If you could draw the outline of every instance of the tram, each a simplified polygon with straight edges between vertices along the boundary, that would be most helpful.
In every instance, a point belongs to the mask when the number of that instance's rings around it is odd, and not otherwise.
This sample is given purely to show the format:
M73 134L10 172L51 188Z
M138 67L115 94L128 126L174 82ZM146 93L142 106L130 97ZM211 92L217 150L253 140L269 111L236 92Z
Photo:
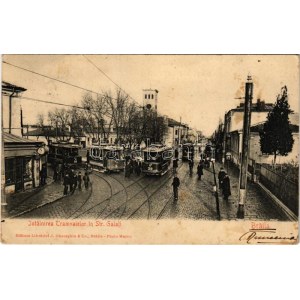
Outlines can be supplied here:
M70 143L53 143L49 145L48 162L52 164L53 165L57 165L67 164L75 168L80 167L82 163L82 157L83 156L79 155L79 150L82 148L79 145Z
M124 152L123 147L112 145L102 145L98 146L92 146L89 153L90 159L90 165L99 169L104 169L106 173L123 171L125 167L125 163Z
M142 150L142 156L143 160L142 165L142 172L148 175L156 175L161 176L165 174L169 170L172 158L173 158L173 151L171 147L168 147L164 145L158 144L154 144Z
M194 144L190 143L185 143L184 145L183 143L182 150L182 159L183 161L187 161L193 159L194 159Z

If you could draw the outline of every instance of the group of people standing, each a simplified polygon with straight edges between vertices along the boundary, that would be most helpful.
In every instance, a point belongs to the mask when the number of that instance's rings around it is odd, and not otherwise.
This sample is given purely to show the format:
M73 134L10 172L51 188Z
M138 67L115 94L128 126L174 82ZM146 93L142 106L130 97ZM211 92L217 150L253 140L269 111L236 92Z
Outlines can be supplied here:
M125 177L130 177L130 175L134 173L139 176L140 176L142 169L142 165L140 161L138 160L134 160L130 158L128 158L127 160L126 158L125 173Z
M89 184L90 180L87 171L85 172L83 176L82 175L81 171L77 172L72 169L70 169L65 172L63 180L64 189L63 193L64 195L73 194L78 187L79 192L80 191L82 190L82 183L84 183L84 186L87 191Z

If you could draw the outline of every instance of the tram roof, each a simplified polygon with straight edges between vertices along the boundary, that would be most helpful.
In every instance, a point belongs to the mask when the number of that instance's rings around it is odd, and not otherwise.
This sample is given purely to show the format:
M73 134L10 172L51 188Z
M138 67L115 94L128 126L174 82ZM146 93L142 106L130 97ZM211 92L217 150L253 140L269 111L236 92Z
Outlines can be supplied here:
M150 151L161 152L167 150L171 150L172 148L168 146L160 144L151 144L151 145L143 149L143 151Z
M92 145L91 149L92 148L97 148L107 150L113 151L118 150L124 150L122 146L111 145L107 145L108 144L104 145Z
M52 147L51 146L63 148L68 148L77 149L81 148L81 146L76 144L68 143L53 143L48 146Z

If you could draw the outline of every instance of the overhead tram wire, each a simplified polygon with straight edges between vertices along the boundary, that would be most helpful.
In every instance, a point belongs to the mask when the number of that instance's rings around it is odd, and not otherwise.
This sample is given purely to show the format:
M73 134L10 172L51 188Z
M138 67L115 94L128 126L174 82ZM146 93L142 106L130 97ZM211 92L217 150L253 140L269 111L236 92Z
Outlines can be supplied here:
M102 70L91 60L85 55L81 55L91 64L100 72L114 84L130 98L135 102L138 103L134 98L129 95L126 91L113 80Z
M75 108L84 110L93 111L95 110L84 107L74 105L59 103L60 102L55 102L51 101L38 99L29 97L22 96L18 96L18 98L38 102L50 104L62 106ZM106 114L110 116L110 117L112 116L111 114L107 112Z
M102 96L106 96L102 93L96 92L92 90L85 88L82 87L65 81L52 77L39 73L35 71L30 70L26 68L19 66L16 65L5 61L3 61L3 63L8 65L31 73L45 78L59 82L63 84L70 85L68 86L74 87L78 89L80 89L91 93ZM118 100L112 97L110 97L111 99L116 100Z

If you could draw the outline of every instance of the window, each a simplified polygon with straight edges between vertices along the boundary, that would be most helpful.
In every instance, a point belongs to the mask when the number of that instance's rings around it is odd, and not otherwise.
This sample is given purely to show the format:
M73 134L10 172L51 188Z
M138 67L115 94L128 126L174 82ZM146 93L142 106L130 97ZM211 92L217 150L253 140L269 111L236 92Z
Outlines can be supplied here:
M15 159L13 158L11 159L5 159L5 184L9 185L10 184L14 184L15 180Z
M23 160L23 177L24 181L27 181L32 180L32 161L31 157L25 157Z
M152 99L154 99L154 95L153 94L151 95Z
M176 136L178 134L178 130L176 128L175 133Z
M147 99L147 94L145 94L145 99Z
M148 94L148 99L150 99L150 94Z

